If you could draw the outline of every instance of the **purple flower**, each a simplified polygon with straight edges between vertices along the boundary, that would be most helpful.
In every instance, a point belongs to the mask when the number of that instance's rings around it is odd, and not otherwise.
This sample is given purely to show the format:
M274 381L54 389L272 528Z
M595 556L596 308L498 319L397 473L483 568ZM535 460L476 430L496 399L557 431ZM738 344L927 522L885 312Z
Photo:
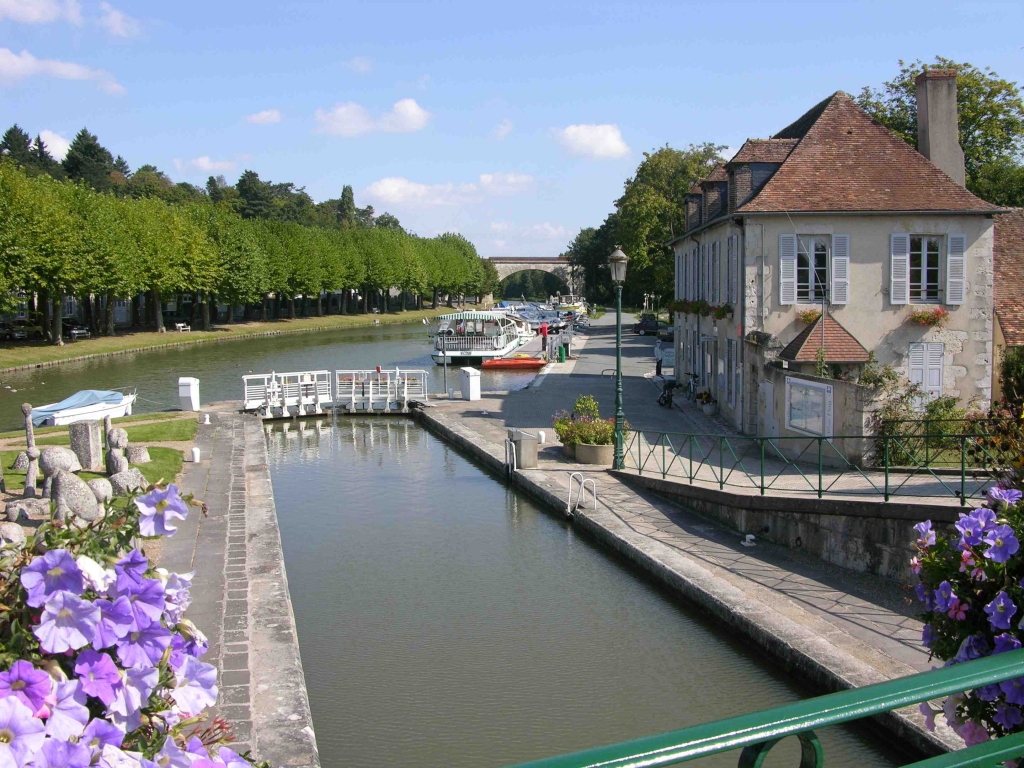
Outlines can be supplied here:
M1012 506L1018 503L1024 496L1020 490L1012 489L1006 489L995 487L987 490L987 496L990 502L996 503L1001 502L1008 506Z
M168 662L172 670L177 671L183 665L186 655L185 650L185 640L181 635L176 632L172 634L170 645L171 651Z
M125 667L146 666L152 666L157 664L171 641L171 633L165 628L159 624L152 625L130 633L117 642L117 656Z
M165 535L170 536L178 530L171 523L174 519L181 520L187 519L188 508L185 502L180 498L177 486L170 483L165 490L156 488L145 495L135 499L135 503L141 513L140 522L140 532L142 536L148 537Z
M132 615L131 631L136 631L147 627L155 623L159 625L165 606L164 590L161 581L154 579L143 579L133 592L123 595L127 597Z
M1004 591L1000 591L994 600L984 607L984 611L989 617L990 624L994 630L1005 630L1010 629L1010 623L1012 618L1017 611L1017 607Z
M980 700L988 702L994 701L1001 696L1001 690L997 684L992 684L975 690L974 693Z
M141 584L148 569L148 561L138 549L134 549L115 565L116 580L115 587L117 594L129 594L135 591Z
M963 663L987 655L989 650L985 639L980 635L970 635L962 643L958 652L952 662L959 663Z
M133 615L128 597L124 595L113 602L106 600L98 600L93 603L100 609L100 618L93 643L93 647L97 650L101 650L111 647L120 639L127 635L133 623Z
M41 607L49 597L59 591L65 591L80 596L84 590L83 576L80 568L68 551L61 549L47 551L44 555L34 559L29 565L22 569L20 577L21 583L28 593L27 602L30 607Z
M164 617L169 625L177 624L181 619L185 611L191 603L190 589L195 572L183 574L173 573L169 575L164 586L165 598L165 603Z
M918 546L923 549L932 546L936 543L936 537L935 533L932 529L932 522L928 520L913 526L919 535L917 542Z
M1019 649L1021 648L1021 642L1015 637L1007 633L1003 633L994 638L994 646L993 655Z
M191 716L199 714L207 707L212 706L216 703L218 689L216 684L217 674L215 667L199 661L189 655L180 669L176 673L177 686L171 692L172 697L181 710Z
M964 741L967 747L974 746L985 742L989 740L989 735L986 728L979 723L973 720L969 720L962 723L959 728L953 728Z
M932 591L927 588L923 583L918 583L915 590L918 600L923 603L926 611L930 612L936 609L935 602Z
M53 680L45 671L35 669L31 663L24 660L15 661L9 670L0 674L0 699L12 696L16 697L30 709L34 716L44 716L42 712L52 688Z
M89 768L91 757L90 750L81 744L73 744L67 741L48 739L43 745L41 750L32 763L35 768Z
M935 637L935 633L930 624L924 624L922 631L922 643L926 648L931 648L934 642Z
M80 742L93 750L100 751L106 744L120 749L125 734L121 730L104 720L98 718L89 722L82 735ZM172 740L168 737L168 741Z
M186 653L198 658L205 654L209 647L209 643L208 639L203 632L196 627L189 619L183 619L177 627L186 641L184 649Z
M40 642L40 646L45 652L55 654L84 647L92 642L100 617L100 610L93 604L76 596L69 592L60 591L48 599L39 625L32 630Z
M1019 550L1019 543L1009 525L998 525L986 535L984 542L989 545L989 549L985 551L984 556L998 563L1004 563Z
M1024 705L1024 678L1016 678L1011 680L1004 681L998 684L1005 695L1007 703L1019 705Z
M984 532L987 533L994 529L997 524L997 517L994 511L984 507L972 511L972 516L982 524Z
M1007 731L1012 731L1014 727L1024 722L1024 716L1018 708L1002 704L998 704L997 711L993 720Z
M220 747L218 754L218 758L219 762L224 764L226 768L249 768L250 764L229 748L225 747Z
M82 691L87 695L98 698L105 706L109 706L115 697L115 687L120 684L120 677L117 667L109 655L89 649L81 652L76 659L75 672L79 679Z
M12 696L0 700L0 766L24 766L38 751L42 746L45 738L43 722L32 716L32 712L18 699Z
M126 731L134 730L140 724L139 713L141 708L148 700L159 679L159 671L153 667L140 667L131 668L125 671L122 678L122 684L116 693L115 701L108 707L108 711L115 725L124 726Z
M961 536L960 541L961 547L974 547L981 544L984 533L984 524L972 514L970 515L959 513L959 520L955 525L956 529L960 532Z
M68 739L75 738L81 735L85 725L89 720L86 696L80 689L78 681L71 680L58 683L57 687L56 702L46 724L46 733L52 739Z
M947 580L940 583L939 587L934 591L935 604L938 609L943 612L947 611L952 603L957 597L954 592L950 582Z
M94 764L95 768L160 768L154 763L141 757L136 753L127 753L111 745L105 745L101 749L97 760ZM206 767L197 765L196 768L215 768L211 766Z
M924 702L919 705L919 712L924 716L926 728L930 731L935 731L935 716L941 712L941 710L935 710L930 707L927 702Z

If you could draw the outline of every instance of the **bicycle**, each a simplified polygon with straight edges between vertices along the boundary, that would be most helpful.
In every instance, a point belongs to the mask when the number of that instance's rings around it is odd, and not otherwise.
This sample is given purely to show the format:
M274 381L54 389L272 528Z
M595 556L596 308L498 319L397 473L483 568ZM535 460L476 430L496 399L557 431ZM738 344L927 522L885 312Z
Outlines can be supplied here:
M693 373L686 373L687 381L684 393L687 400L694 401L696 400L697 392L697 374Z

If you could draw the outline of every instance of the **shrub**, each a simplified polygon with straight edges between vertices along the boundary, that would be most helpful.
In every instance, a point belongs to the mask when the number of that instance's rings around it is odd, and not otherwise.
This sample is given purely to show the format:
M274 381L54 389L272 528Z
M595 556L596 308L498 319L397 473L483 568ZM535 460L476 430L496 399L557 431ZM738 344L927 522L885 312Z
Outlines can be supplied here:
M1000 366L1000 374L1004 398L1013 403L1019 403L1024 401L1024 347L1011 347L1005 349Z
M599 418L599 406L595 398L591 395L579 395L574 404L574 415L579 418Z
M553 422L553 426L560 441L563 445L575 445L579 440L576 431L576 422L569 413L563 410L556 413Z
M614 418L602 419L599 415L599 405L592 395L579 395L574 404L574 412L570 414L563 410L556 413L552 423L560 442L564 445L588 444L593 445L606 445L614 443ZM624 437L629 431L628 422L624 422Z

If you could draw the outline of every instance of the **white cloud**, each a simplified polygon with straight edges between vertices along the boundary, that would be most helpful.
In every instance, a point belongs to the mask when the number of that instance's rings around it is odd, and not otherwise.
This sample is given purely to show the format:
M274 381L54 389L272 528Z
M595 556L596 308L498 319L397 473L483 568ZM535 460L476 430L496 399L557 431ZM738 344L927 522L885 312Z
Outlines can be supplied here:
M505 222L494 221L490 223L490 230L497 233L509 231L509 225Z
M78 0L0 0L0 20L7 19L15 22L32 24L39 23L48 23L60 20L66 21L76 25L82 25L81 9Z
M230 160L213 160L208 156L202 156L184 161L174 157L173 162L176 169L179 173L195 170L205 173L220 173L233 171L236 167L235 162Z
M731 160L740 149L736 147L727 146L718 153L725 163Z
M255 124L259 125L268 124L280 123L282 119L282 115L280 111L276 109L267 109L246 116L246 121L251 124Z
M140 33L140 24L136 19L123 12L116 9L105 1L100 3L100 8L102 15L99 22L110 34L116 37L129 38L134 37Z
M360 74L368 74L372 72L373 68L373 63L369 58L362 56L356 56L344 64L345 68Z
M57 133L47 129L40 131L40 137L46 146L49 154L59 161L63 161L67 154L70 144L69 140Z
M566 235L566 228L562 225L553 225L547 222L524 227L521 233L524 237L544 239L564 239Z
M525 191L533 185L533 177L528 174L504 173L489 173L478 176L481 189L487 193L496 195L517 194Z
M473 198L479 192L475 184L463 184L457 185L450 183L428 185L411 181L402 177L388 177L370 184L363 192L370 198L387 205L404 205L412 207L431 207L461 204Z
M563 148L573 154L595 158L619 158L628 154L630 150L623 139L619 127L614 124L577 124L556 131L556 138Z
M112 94L124 94L126 89L116 81L112 74L103 70L92 69L80 64L52 59L38 59L26 51L16 54L8 48L0 48L0 82L15 83L32 76L43 75L74 81L93 81L103 90Z
M495 129L493 133L494 138L500 141L504 139L514 131L514 124L508 118L504 118L501 122Z
M317 126L315 132L345 137L353 137L373 131L400 133L415 132L425 127L433 116L417 104L414 99L408 98L396 102L390 110L375 120L366 108L353 102L339 104L329 111L317 109L314 115Z
M507 240L496 239L491 241L494 247L498 249L504 249L507 244Z

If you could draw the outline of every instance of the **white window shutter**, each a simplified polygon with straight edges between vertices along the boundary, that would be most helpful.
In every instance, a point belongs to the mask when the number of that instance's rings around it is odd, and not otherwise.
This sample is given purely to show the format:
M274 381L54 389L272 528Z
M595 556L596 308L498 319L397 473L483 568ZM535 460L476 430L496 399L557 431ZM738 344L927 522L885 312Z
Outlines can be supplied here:
M832 235L832 245L833 251L831 275L832 279L831 296L831 304L844 305L849 302L850 280L850 240L849 235L841 234Z
M909 379L912 384L916 384L923 389L924 385L926 361L926 345L922 343L912 343L909 347Z
M719 255L720 241L712 242L711 271L711 299L712 303L718 303L719 299L719 286L720 260Z
M732 246L731 253L731 265L730 269L731 279L730 289L731 295L731 303L738 303L740 299L739 290L739 235L734 235L731 239Z
M966 244L966 235L949 235L948 240L946 275L946 303L950 305L959 305L964 303L966 299L966 262L965 258Z
M725 292L724 301L728 304L732 304L732 237L728 236L726 242L725 277Z
M702 291L701 300L710 300L710 272L708 263L709 257L707 244L701 244L701 253Z
M900 305L909 303L909 234L891 234L891 241L890 304Z
M779 234L779 254L780 260L779 277L780 305L793 305L796 300L796 273L797 251L797 236L793 234Z
M924 388L930 400L942 396L944 347L942 343L926 343L926 371Z

